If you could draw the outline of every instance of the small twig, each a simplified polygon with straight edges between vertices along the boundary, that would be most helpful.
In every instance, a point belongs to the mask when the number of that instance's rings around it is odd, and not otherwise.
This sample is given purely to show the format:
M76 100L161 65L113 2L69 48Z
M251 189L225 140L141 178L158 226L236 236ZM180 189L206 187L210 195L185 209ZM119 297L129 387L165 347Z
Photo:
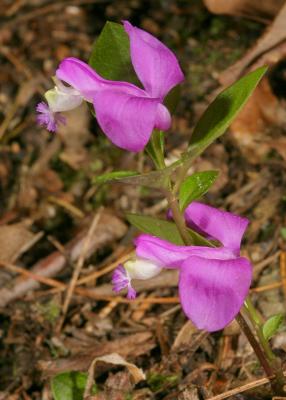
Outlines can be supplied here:
M101 207L93 219L92 223L89 229L85 240L83 244L82 250L75 267L72 278L68 287L65 300L63 306L62 313L62 317L61 317L57 326L57 332L59 332L64 322L73 293L79 276L85 260L87 255L88 249L90 246L91 239L94 234L101 216L103 208Z
M280 259L280 272L282 283L282 287L285 298L286 298L286 254L285 252L281 252Z
M239 394L258 387L269 383L269 379L267 378L262 378L255 381L248 383L237 388L235 388L223 393L212 397L206 400L222 400L235 395Z
M274 282L274 283L266 285L261 286L256 288L253 288L249 291L251 292L258 293L262 292L279 288L282 286L282 282Z
M280 250L269 256L263 260L255 264L254 267L253 272L254 270L254 280L259 276L264 269L266 267L273 262L277 260L281 252Z
M82 219L85 217L85 214L78 208L74 205L68 202L63 199L57 198L54 196L49 196L47 200L50 202L55 204L63 208L69 212L72 216Z
M18 273L34 280L52 287L60 288L64 288L67 286L66 285L54 279L48 278L32 272L23 268L17 266L10 263L6 262L0 260L0 267L1 267L13 272Z

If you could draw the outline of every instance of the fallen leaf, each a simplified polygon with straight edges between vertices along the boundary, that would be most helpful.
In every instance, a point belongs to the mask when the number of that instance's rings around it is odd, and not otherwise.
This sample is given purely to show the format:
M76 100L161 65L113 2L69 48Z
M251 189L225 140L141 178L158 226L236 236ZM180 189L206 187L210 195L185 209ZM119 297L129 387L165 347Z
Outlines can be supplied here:
M244 108L232 124L230 128L232 135L248 160L252 163L259 163L264 156L269 152L270 147L267 141L267 137L269 134L269 127L283 125L286 120L286 113L278 99L273 93L268 78L264 77Z
M204 0L204 2L209 11L216 14L225 14L237 16L244 16L250 18L257 19L259 18L265 22L271 18L275 16L282 6L286 0L271 0L273 1L265 0Z
M101 343L96 345L84 352L79 353L71 357L56 360L46 361L40 361L38 364L39 368L43 373L45 377L51 376L63 372L67 370L71 370L75 371L80 370L86 370L95 357L101 357L106 354L116 352L122 357L128 357L130 356L135 357L144 354L146 355L149 351L155 347L155 343L152 332L142 332L120 338L119 338L110 342Z
M123 366L127 368L133 379L135 384L141 381L146 379L145 375L142 370L132 363L127 362L123 357L116 353L111 353L94 359L91 364L88 371L88 377L87 384L85 389L84 398L90 396L92 388L94 384L94 374L97 362L102 362L108 364L119 366Z
M17 224L5 225L0 226L0 260L3 262L13 262L17 260L21 254L34 244L34 240L36 235L29 230L23 223L15 223Z
M219 80L222 84L227 86L239 78L254 61L256 62L255 67L256 69L258 65L262 65L264 64L257 63L257 59L262 55L271 50L272 51L274 47L282 43L286 38L286 26L285 22L286 16L286 4L284 4L270 26L266 30L251 49L238 61L233 65L226 70L219 76Z

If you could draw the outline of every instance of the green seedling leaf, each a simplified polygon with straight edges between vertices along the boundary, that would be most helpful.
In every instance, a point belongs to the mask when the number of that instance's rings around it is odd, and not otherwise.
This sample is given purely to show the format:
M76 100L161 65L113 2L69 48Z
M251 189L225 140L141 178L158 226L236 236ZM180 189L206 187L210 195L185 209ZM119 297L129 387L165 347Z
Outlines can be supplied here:
M137 228L139 231L150 234L178 245L185 245L180 235L179 231L177 227L173 222L160 219L149 216L147 216L129 213L126 217L130 224ZM194 245L209 246L213 247L213 244L199 234L190 229L188 229L191 238Z
M106 183L112 181L119 181L127 177L137 176L139 175L138 172L134 171L114 171L112 172L103 174L94 178L93 179L93 183L97 184L101 184Z
M97 73L107 79L114 80L122 80L137 83L138 81L131 62L130 51L129 38L122 25L108 21L105 25L96 41L95 41L89 61L89 63L93 69L95 69Z
M268 340L278 331L282 324L284 320L284 315L280 313L269 318L264 324L262 330L263 330L263 334L266 340Z
M213 102L208 107L198 122L191 137L189 150L187 154L187 158L193 157L198 155L214 141L224 133L241 110L249 98L263 76L267 72L267 67L264 66L253 71L246 75L219 94Z
M181 185L179 193L179 199L180 207L182 211L193 201L199 198L205 194L216 180L218 175L218 171L204 171L202 172L194 173L193 175L186 178Z
M151 391L155 392L159 390L167 387L171 387L177 383L179 379L179 375L163 375L156 373L151 373L148 377L147 379L147 383L151 390Z
M57 375L52 379L51 383L51 387L54 400L82 400L83 398L85 388L87 381L87 374L79 372L71 371L73 372L67 372ZM97 392L95 385L93 389L93 395Z

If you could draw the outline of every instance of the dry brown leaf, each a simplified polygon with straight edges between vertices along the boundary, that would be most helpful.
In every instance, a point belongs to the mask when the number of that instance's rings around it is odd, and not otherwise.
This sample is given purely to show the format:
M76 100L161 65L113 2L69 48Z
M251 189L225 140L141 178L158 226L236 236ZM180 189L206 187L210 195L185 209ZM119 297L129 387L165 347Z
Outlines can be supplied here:
M245 71L254 61L256 62L255 67L257 67L263 63L257 63L257 59L262 55L266 53L271 50L272 51L274 47L281 44L286 38L286 26L285 22L286 16L286 5L285 3L270 26L266 29L265 33L261 36L252 48L237 62L222 73L219 78L220 82L224 85L229 85L241 76Z
M18 257L30 247L34 244L34 240L38 237L33 233L22 223L15 223L17 224L5 225L0 226L0 260L4 262L12 262L16 261Z
M127 362L123 357L116 353L112 353L100 357L96 357L92 362L89 368L88 373L88 379L84 395L84 399L90 396L93 384L94 384L94 373L97 362L102 362L108 364L119 366L123 366L126 367L133 378L135 384L141 381L146 379L146 377L142 370L132 363Z
M274 140L270 140L266 142L269 147L275 149L286 162L286 139L285 137L281 137Z
M39 361L39 367L45 376L51 376L67 370L72 370L76 371L81 370L86 370L95 357L100 357L106 354L116 352L122 357L136 357L147 353L156 346L152 332L141 332L131 335L116 339L111 342L96 344L85 352L79 353L69 358L49 361Z
M282 6L284 4L285 0L225 0L204 0L206 7L212 12L216 14L225 14L239 16L243 16L256 19L266 20L275 16Z
M190 320L186 322L180 330L172 346L172 350L174 350L182 346L189 345L194 334L195 334L199 331L198 330Z
M184 390L180 394L178 398L178 400L199 400L200 398L198 390L196 387L191 387L193 388L188 388Z
M232 135L247 158L252 163L262 162L260 161L269 151L269 146L265 138L265 133L268 127L276 125L277 126L282 125L286 120L286 112L272 91L267 77L264 77L246 105L232 124L230 128Z

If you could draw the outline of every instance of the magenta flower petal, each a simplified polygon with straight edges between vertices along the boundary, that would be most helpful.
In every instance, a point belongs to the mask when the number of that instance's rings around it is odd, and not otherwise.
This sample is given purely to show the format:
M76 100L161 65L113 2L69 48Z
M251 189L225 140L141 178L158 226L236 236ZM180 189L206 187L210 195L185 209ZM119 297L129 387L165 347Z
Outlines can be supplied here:
M92 102L97 93L103 90L121 91L135 96L146 96L145 91L130 83L118 81L107 80L98 75L94 69L84 62L76 58L71 57L63 60L60 64L56 72L57 78L67 83L80 92L84 96L86 100Z
M128 21L123 21L124 28L129 36L130 42L130 50L132 63L137 74L145 89L151 97L156 97L162 100L169 91L178 84L183 81L184 76L174 53L155 37L145 31L131 25Z
M233 251L236 255L240 255L240 248L242 237L249 223L248 219L228 212L217 209L199 202L193 202L185 209L185 217L187 224L191 227L198 227L200 232L201 231L207 235L218 240L227 248Z
M250 262L245 258L237 258L230 260L217 260L204 258L196 256L188 259L184 262L180 271L179 284L179 291L182 308L189 319L200 329L204 329L210 332L216 331L222 329L233 320L239 311L247 295L251 282L252 270Z
M144 258L160 265L164 268L180 268L185 260L193 256L222 260L234 258L233 253L229 250L222 247L217 248L198 246L181 246L173 244L165 240L146 234L141 234L134 241L136 248L136 253L137 257Z
M156 114L155 124L155 128L165 131L169 129L171 125L171 116L168 110L163 104L159 103L158 106Z
M158 105L158 100L144 97L134 96L120 92L104 90L98 93L94 99L94 104L97 120L102 130L115 145L126 150L137 152L144 149L151 136L155 123Z

